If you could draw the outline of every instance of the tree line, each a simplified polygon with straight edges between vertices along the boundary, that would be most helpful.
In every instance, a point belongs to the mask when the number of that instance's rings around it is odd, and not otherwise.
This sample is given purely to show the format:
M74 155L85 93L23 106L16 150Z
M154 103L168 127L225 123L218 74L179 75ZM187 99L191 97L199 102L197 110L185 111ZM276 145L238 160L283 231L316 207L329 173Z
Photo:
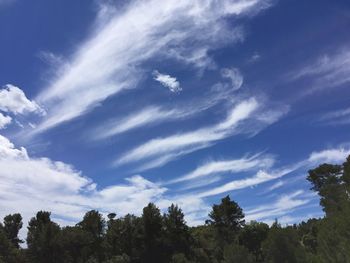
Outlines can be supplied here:
M272 262L276 263L311 262L350 262L350 155L343 165L323 164L308 172L307 179L320 197L320 203L326 215L318 220L314 218L299 224L283 227L277 221L271 226L257 221L245 222L243 209L228 196L224 197L219 204L213 205L204 226L187 227L182 210L176 205L171 205L166 213L162 214L155 204L151 203L144 207L141 217L129 214L119 218L112 212L106 221L98 211L93 210L86 213L81 222L73 226L61 227L50 219L50 212L40 211L29 221L25 247L20 244L25 242L19 238L18 234L23 225L21 214L14 214L6 216L0 226L0 263L198 263L229 263Z

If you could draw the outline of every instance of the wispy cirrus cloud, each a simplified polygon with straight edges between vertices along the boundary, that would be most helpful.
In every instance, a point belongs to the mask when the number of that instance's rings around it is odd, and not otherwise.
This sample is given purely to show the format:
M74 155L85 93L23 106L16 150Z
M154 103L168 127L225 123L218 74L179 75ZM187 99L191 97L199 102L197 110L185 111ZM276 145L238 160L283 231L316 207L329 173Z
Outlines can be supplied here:
M96 128L91 129L87 133L89 139L94 140L99 140L104 139L124 133L141 127L150 126L162 123L189 118L199 113L207 110L221 103L222 104L232 104L238 99L234 96L235 90L228 85L214 85L199 98L195 98L190 100L183 100L177 104L167 105L169 104L147 106L137 111L131 113L127 116L113 118L102 123Z
M244 79L243 76L240 71L236 68L225 68L221 70L221 73L222 77L230 80L231 84L233 90L237 90L240 89L243 84Z
M309 157L307 161L309 164L322 163L339 163L344 162L346 158L350 155L350 148L340 147L338 148L332 148L319 151L312 152Z
M283 177L294 172L302 170L304 171L310 168L323 163L342 163L350 154L350 149L340 148L335 148L331 149L327 149L319 151L312 152L307 159L303 160L287 166L278 168L271 171L261 169L253 176L237 180L234 180L209 190L198 193L197 195L201 197L206 197L213 196L230 192L235 190L242 189L260 184L278 179ZM279 187L282 185L280 181L268 189L266 191L270 191Z
M198 167L193 171L168 182L166 183L176 183L199 179L199 178L218 175L224 173L236 173L240 172L260 169L264 168L268 168L272 166L275 160L271 157L259 157L259 155L256 155L249 158L245 158L229 160L219 161L211 161L204 164Z
M255 134L263 128L277 120L277 118L260 118L265 114L276 114L272 111L264 112L264 107L254 98L250 98L239 102L230 110L225 120L222 121L215 125L209 126L192 131L173 135L166 137L153 139L127 152L113 163L117 166L137 162L147 162L138 168L144 170L161 166L181 156L192 152L201 149L208 147L220 140L224 139L239 133L250 133ZM261 111L257 112L258 108Z
M225 0L218 4L215 0L199 1L177 1L167 0L163 1L149 0L147 1L134 1L123 8L123 12L109 14L109 19L98 17L97 28L89 39L79 47L75 54L63 65L59 75L50 82L52 83L40 93L36 99L48 109L47 117L37 126L36 133L41 132L77 117L89 111L110 96L126 89L135 88L141 76L140 65L158 54L162 54L167 50L175 50L177 55L181 54L184 49L189 47L188 42L195 43L189 52L194 54L201 49L210 49L235 40L238 36L220 33L232 31L225 23L224 18L228 16L239 16L253 14L268 7L267 0ZM171 56L171 51L167 54Z
M96 128L89 132L89 137L94 140L105 139L125 132L131 130L144 126L157 123L168 120L181 118L183 115L182 113L176 110L166 110L156 106L151 106L144 108L137 112L131 113L129 116L118 119L113 119L103 123L100 127Z
M316 196L313 194L306 193L302 190L298 190L292 193L282 195L274 202L266 205L262 205L250 210L246 211L246 221L256 220L269 221L274 220L278 217L283 217L293 212L293 210L300 208L311 202L311 200Z
M337 87L350 82L350 49L341 49L331 54L324 54L311 64L305 66L291 74L290 75L291 80L308 79L311 81L311 88L306 92L310 93L320 89L331 88Z
M350 108L344 108L342 109L336 110L323 114L318 120L319 123L331 125L342 125L349 124L350 122Z
M161 165L179 156L197 149L208 146L212 143L227 137L233 134L237 125L242 121L249 117L259 106L258 102L254 98L240 103L233 108L224 121L212 126L185 133L172 135L168 137L153 139L133 149L122 156L115 162L116 165L120 165L132 162L142 161L144 160L154 162L158 165ZM158 159L161 163L157 163Z
M253 186L273 180L281 177L291 172L291 171L288 170L280 172L273 173L269 173L265 171L261 170L257 172L255 176L250 177L238 180L234 180L225 184L206 191L199 193L198 196L202 197L206 197L213 196L226 193L235 190L242 189Z

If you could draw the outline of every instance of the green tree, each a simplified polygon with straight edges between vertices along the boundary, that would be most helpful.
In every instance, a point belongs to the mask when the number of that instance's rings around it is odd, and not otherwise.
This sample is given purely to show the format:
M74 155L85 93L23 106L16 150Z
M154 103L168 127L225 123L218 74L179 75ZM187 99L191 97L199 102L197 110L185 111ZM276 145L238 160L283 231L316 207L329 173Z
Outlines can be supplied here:
M103 262L105 263L130 263L130 259L128 255L125 254L121 255L114 256L110 259Z
M143 228L144 249L143 256L143 262L148 263L158 262L162 262L163 252L161 244L162 230L162 217L159 209L153 203L149 203L143 210L142 218Z
M19 248L19 244L24 242L18 237L19 230L22 228L23 224L22 221L22 217L21 215L17 213L17 214L8 215L4 217L4 223L3 228L5 233L7 237L12 243L16 248Z
M343 165L339 165L323 164L312 170L310 170L307 178L312 184L312 190L316 191L321 196L320 203L326 213L326 217L320 222L317 237L317 252L321 262L346 262L350 261L350 227L349 223L350 213L350 196L349 192L350 188L350 155Z
M242 246L236 244L233 244L225 246L223 254L223 259L220 263L243 263L241 262L248 263L252 263L254 262L254 258L252 254L251 255L248 249Z
M228 243L232 242L236 236L239 230L243 227L245 222L244 218L244 214L242 209L235 201L231 201L229 196L224 197L219 205L213 205L212 210L209 214L210 219L205 222L210 225L211 225L216 229L218 234L218 238Z
M343 179L342 173L343 171L343 167L339 165L323 164L318 167L309 171L309 175L306 179L312 183L312 190L317 191L321 198L320 203L326 213L327 216L331 216L335 213L341 212L344 210L344 206L347 201L349 197L346 192L346 187L342 179Z
M73 227L64 227L61 231L59 238L59 243L62 253L62 262L67 263L82 263L86 262L91 254L91 244L93 243L93 239L92 235L88 233L79 227L75 226Z
M298 236L296 229L289 227L283 228L276 222L271 228L268 234L267 238L262 245L263 251L265 258L265 262L278 263L297 263L308 262L306 252L299 241Z
M263 260L262 249L261 247L262 243L267 237L269 229L268 225L264 223L260 223L255 221L251 221L250 223L245 225L240 233L239 238L239 243L245 247L249 250L249 252L253 254L255 258L255 261L260 262L264 261Z
M29 221L28 228L27 238L28 252L33 262L38 263L55 263L60 261L61 254L59 248L58 239L60 232L60 227L55 223L51 221L49 212L41 211L36 214L36 217L34 217Z
M188 255L191 244L190 238L189 229L184 219L184 215L181 209L176 205L172 204L168 209L168 213L164 215L164 241L163 241L165 245L167 250L166 254L170 255L178 253L183 253L186 255Z
M106 225L105 221L102 216L99 212L95 210L91 210L85 214L83 220L77 224L77 227L79 227L84 231L90 235L90 238L87 240L91 240L88 251L92 252L91 253L90 257L92 258L96 258L96 260L101 261L103 260L104 254L103 243L105 231L105 225Z
M4 232L3 227L0 227L0 263L20 263L25 262L22 254L20 250L17 248L15 246L7 236L8 235Z
M106 236L107 250L107 254L110 256L118 256L124 253L124 254L129 256L131 262L136 262L140 259L141 253L143 246L143 227L141 218L128 214L125 217L116 219L109 220L108 225Z

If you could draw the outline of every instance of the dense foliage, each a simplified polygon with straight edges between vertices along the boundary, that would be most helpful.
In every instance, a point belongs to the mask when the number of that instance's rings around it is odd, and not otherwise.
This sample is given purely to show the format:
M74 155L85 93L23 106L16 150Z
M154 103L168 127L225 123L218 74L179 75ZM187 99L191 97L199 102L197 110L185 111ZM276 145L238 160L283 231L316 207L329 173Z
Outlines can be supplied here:
M243 210L228 196L222 199L220 204L213 206L205 225L190 228L186 224L182 210L177 205L171 205L163 216L159 209L151 203L143 209L141 217L128 214L118 218L115 213L109 214L107 222L98 211L89 211L76 226L62 228L50 219L50 212L40 211L29 222L25 249L20 246L24 241L19 239L18 234L22 226L22 218L20 214L7 215L0 226L0 263L163 263L215 263L274 262L278 263L289 262L350 262L350 155L343 165L324 164L310 171L307 178L320 197L320 203L325 213L323 219L311 219L298 225L283 227L276 221L271 227L264 223L254 222L245 223Z

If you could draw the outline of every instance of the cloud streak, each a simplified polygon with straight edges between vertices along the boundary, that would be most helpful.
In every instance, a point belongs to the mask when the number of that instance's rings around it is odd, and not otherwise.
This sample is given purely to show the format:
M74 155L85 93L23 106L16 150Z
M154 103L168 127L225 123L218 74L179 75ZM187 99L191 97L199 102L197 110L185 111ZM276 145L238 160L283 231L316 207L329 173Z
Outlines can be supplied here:
M268 168L272 166L274 162L274 158L260 158L256 155L249 158L245 158L229 160L221 161L214 161L208 162L200 166L193 171L187 174L170 181L167 183L177 183L182 182L199 179L199 178L218 175L224 173L235 173L257 169Z
M131 150L119 158L115 163L116 165L120 165L132 162L147 160L147 161L156 162L157 165L161 165L179 156L210 145L210 144L228 137L234 134L235 129L240 122L250 117L253 112L257 109L259 105L257 101L253 98L240 103L233 108L224 121L212 126L185 133L172 135L168 137L153 139Z
M110 15L110 19L103 19L99 16L100 21L95 22L99 26L89 39L79 47L75 54L71 57L59 71L59 75L51 81L51 84L42 91L36 99L48 109L48 116L38 126L36 133L41 132L73 119L91 110L110 96L118 93L126 89L135 88L142 75L140 65L158 54L162 54L167 50L175 50L179 55L189 42L196 44L188 53L192 53L201 48L214 48L225 43L234 41L238 36L220 33L230 31L222 18L229 16L237 16L253 14L267 7L267 1L260 0L222 0L219 5L215 0L197 1L177 1L167 0L163 1L150 0L146 1L134 1L124 8L125 11Z
M312 85L308 92L310 93L319 90L327 88L332 88L337 87L350 82L350 49L343 49L338 51L331 54L326 54L320 57L314 62L309 65L304 66L304 67L290 75L291 80L306 79L311 80Z
M259 220L270 221L275 219L276 217L283 216L290 213L294 210L303 206L309 203L313 197L313 195L307 194L302 190L299 190L292 193L283 195L278 198L274 203L263 205L247 211L246 214L246 221L255 220Z

